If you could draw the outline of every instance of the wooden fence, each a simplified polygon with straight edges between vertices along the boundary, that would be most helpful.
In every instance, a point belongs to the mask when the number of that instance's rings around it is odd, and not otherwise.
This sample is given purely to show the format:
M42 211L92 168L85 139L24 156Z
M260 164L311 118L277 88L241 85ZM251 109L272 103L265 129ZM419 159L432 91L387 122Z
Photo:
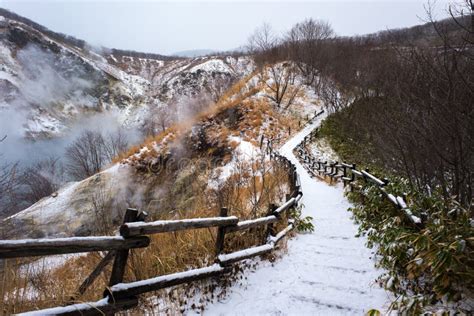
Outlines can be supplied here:
M423 228L423 218L418 217L413 214L408 206L404 197L396 196L387 192L386 187L389 182L387 178L380 179L370 173L368 169L364 170L358 170L355 164L324 161L313 156L305 146L313 141L319 135L319 126L305 137L301 143L293 150L305 168L313 176L328 178L332 181L342 181L344 186L349 185L351 190L356 189L363 194L362 186L358 185L356 180L360 179L364 181L373 183L382 192L385 197L399 209L403 216L413 225L418 228Z
M302 196L299 179L296 168L290 161L273 150L271 146L267 146L266 150L270 157L288 170L288 174L290 182L290 192L286 197L286 201L282 206L270 205L268 214L264 217L243 221L234 216L229 216L226 208L221 209L219 217L145 222L146 213L131 209L127 209L123 222L119 230L121 236L79 237L46 239L0 240L0 259L101 251L108 252L78 289L78 294L83 294L109 263L113 262L109 285L104 291L104 298L95 302L83 303L28 312L24 315L108 315L123 310L132 308L138 305L138 295L185 283L217 276L229 271L232 264L253 257L271 252L276 246L294 227L293 220L288 220L289 225L280 232L274 232L273 224L282 220L285 212L297 206ZM123 280L130 249L147 247L150 243L150 239L147 235L213 227L218 228L215 249L216 256L214 264L210 266L133 282L124 283ZM262 226L267 228L264 244L231 253L223 254L223 248L226 234Z

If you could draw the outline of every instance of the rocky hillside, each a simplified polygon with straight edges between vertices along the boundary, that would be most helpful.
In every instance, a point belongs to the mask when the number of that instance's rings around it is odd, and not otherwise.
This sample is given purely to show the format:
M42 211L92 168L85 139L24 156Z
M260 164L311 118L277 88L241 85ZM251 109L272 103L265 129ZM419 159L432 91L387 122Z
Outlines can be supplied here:
M253 65L248 58L218 57L210 57L190 59L169 57L158 55L90 47L87 43L48 30L33 22L5 10L0 10L0 111L17 112L18 124L15 128L21 128L25 137L33 139L62 136L81 117L107 112L115 112L119 124L130 126L139 126L151 108L166 105L184 96L188 97L206 93L215 99L221 91L240 78L253 70Z
M112 121L130 128L140 127L150 119L165 115L154 110L170 107L177 113L173 121L153 131L143 143L124 153L101 172L82 181L69 183L26 209L6 219L2 224L4 238L107 234L118 225L127 206L147 209L153 218L180 216L181 212L203 211L213 213L223 202L222 192L235 187L235 174L240 178L241 190L250 190L250 178L265 182L265 177L275 177L277 173L251 169L256 167L265 169L265 152L261 150L262 139L271 140L277 146L318 110L320 105L313 88L305 85L290 62L257 69L249 56L212 56L192 58L175 58L158 55L112 49L92 48L83 41L50 31L35 23L0 9L0 25L0 111L3 118L9 117L9 125L1 124L0 134L8 134L13 130L22 131L22 137L34 140L65 137L75 125L85 126L93 124L103 129ZM263 199L249 211L247 201L238 207L243 212L257 212L264 203ZM253 189L272 191L255 182ZM237 199L244 201L249 194L240 192ZM0 150L11 145L4 141ZM100 113L100 119L93 119Z
M276 105L271 99L274 92L271 74L278 72L280 77L289 70L290 65L284 63L256 72L238 81L221 96L218 101L188 120L176 124L125 153L112 165L104 171L82 181L68 184L52 195L41 200L27 209L6 219L2 224L4 237L29 237L87 235L100 233L117 227L127 207L146 209L152 218L170 218L189 217L196 212L201 216L215 216L221 205L234 205L233 209L247 214L264 210L272 199L284 196L285 188L277 185L278 172L270 166L264 145L271 139L276 148L320 109L321 104L311 88L301 83L301 78L296 76L287 89L294 92L286 95L282 103L292 100L291 104L285 108ZM260 195L259 190L264 190L269 196L260 199L252 208L247 200L253 195ZM195 66L226 65L224 61L215 59Z

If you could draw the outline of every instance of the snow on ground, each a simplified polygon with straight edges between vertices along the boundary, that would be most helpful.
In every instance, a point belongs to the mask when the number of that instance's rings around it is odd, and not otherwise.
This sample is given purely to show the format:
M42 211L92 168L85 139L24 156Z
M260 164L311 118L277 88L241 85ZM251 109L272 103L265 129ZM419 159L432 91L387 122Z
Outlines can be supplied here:
M219 59L212 59L202 63L201 63L193 67L188 71L192 73L199 71L197 70L212 72L212 71L219 72L232 72L232 71L229 67L223 60Z
M311 152L311 154L315 157L317 157L324 161L340 161L340 160L336 152L331 148L327 139L323 138L317 138L317 139L310 144L309 143L309 148Z
M225 165L221 167L217 167L215 171L218 176L217 178L212 178L209 182L209 187L216 189L223 183L233 174L240 172L241 162L249 162L255 160L261 156L261 152L259 148L255 147L252 143L243 140L241 137L231 136L229 141L234 141L238 144L234 151L233 157L231 161Z
M288 241L288 253L274 263L266 262L261 264L254 273L250 273L242 285L235 285L229 289L229 294L225 300L209 305L203 315L362 315L372 308L386 310L390 302L391 296L374 281L383 272L374 268L373 252L365 246L365 238L356 238L357 227L353 222L347 209L351 206L343 194L343 188L339 186L330 186L320 181L311 178L292 153L293 148L320 122L316 121L290 140L281 148L280 153L290 159L296 166L301 179L303 194L304 216L312 216L315 227L315 233L301 234Z

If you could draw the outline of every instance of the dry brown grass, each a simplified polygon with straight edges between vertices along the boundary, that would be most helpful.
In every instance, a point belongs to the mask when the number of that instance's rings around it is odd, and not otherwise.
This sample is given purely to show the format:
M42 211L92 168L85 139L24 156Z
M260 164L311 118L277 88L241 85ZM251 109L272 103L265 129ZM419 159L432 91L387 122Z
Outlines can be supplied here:
M31 272L31 266L42 266L38 263L29 263L7 260L7 267L1 277L1 292L4 293L1 307L4 314L8 315L12 313L63 305L69 302L85 302L99 300L107 284L110 273L110 265L87 291L84 295L76 296L77 288L95 267L104 254L91 253L68 260L63 264L51 270L46 266ZM269 203L280 200L287 192L288 183L285 170L275 165L267 167L263 177L256 175L263 168L258 161L250 162L242 162L242 168L245 172L238 173L228 179L225 187L199 195L199 185L195 188L198 198L194 200L194 207L185 211L159 215L149 220L218 216L219 202L229 206L229 215L235 215L242 219L247 219L266 215ZM151 235L151 244L146 249L132 249L124 281L134 281L186 270L211 264L215 257L215 248L216 229L201 229L180 232ZM230 252L261 244L266 232L265 227L247 231L229 234L226 239L224 252ZM254 199L256 194L262 197L255 209L248 201ZM149 298L155 295L164 295L162 291L143 296ZM278 226L278 230L286 226L286 221ZM146 305L141 305L142 312Z
M248 81L256 74L252 74L233 85L214 105L187 121L176 124L154 137L148 137L140 146L136 146L115 158L114 162L125 162L132 163L156 157L161 154L154 149L157 144L166 149L188 133L196 123L212 122L207 131L210 138L217 140L220 146L235 149L239 144L235 141L230 141L228 136L244 134L244 139L258 146L262 135L269 139L279 139L282 143L288 136L288 127L295 131L299 123L296 119L283 112L273 108L266 97L253 97L263 86L249 86ZM174 211L165 215L154 216L149 220L217 216L221 206L229 207L229 215L234 215L242 219L254 218L267 215L269 203L282 203L288 191L288 180L286 171L278 166L264 163L256 157L248 161L239 162L234 174L216 190L206 188L211 170L205 170L203 174L192 177L193 183L183 184L187 194L193 197L191 201L176 201L182 192L178 190L166 201L162 201L158 207ZM80 284L95 267L101 258L101 254L91 253L68 261L63 265L52 270L46 269L35 272L35 276L28 272L28 264L17 262L15 267L7 260L7 267L1 275L1 293L4 293L0 311L6 314L66 304L75 294ZM216 229L203 229L180 232L151 235L152 243L145 249L132 250L125 277L126 281L139 280L207 265L214 261L214 246L216 235ZM224 252L230 252L263 243L266 228L258 228L247 231L229 234L225 242ZM99 299L108 282L110 266L83 295L75 297L75 302L92 301ZM241 117L233 129L229 128L219 116L229 109L238 109ZM233 157L226 152L223 157L223 162L227 164ZM276 230L282 230L287 224L286 219L276 226ZM155 295L165 295L163 291L144 296L149 298ZM213 156L212 152L202 153L202 157ZM142 300L142 309L150 305ZM165 174L166 177L177 177L177 174ZM28 293L40 293L35 298ZM183 204L185 212L178 211ZM140 151L144 147L148 147L149 151ZM207 180L201 182L200 177ZM162 181L161 185L168 185ZM180 302L181 298L175 298Z

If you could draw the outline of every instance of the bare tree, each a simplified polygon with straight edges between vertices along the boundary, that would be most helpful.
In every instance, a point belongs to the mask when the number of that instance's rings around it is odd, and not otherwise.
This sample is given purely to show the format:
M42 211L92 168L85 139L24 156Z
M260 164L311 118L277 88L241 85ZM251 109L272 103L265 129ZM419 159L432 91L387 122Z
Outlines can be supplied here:
M82 133L71 145L66 148L65 159L66 157L66 164L65 168L67 173L76 180L81 180L99 172L103 166L111 161L121 152L125 151L128 146L128 141L123 131L118 130L113 133L109 133L105 138L100 132L87 130Z
M246 47L247 51L253 56L256 63L261 66L267 63L275 63L279 59L281 39L276 35L269 24L265 23L263 25L257 28L254 32L248 39Z
M278 63L265 66L266 72L261 73L262 79L270 92L266 96L275 103L278 108L288 108L293 102L299 91L299 87L294 85L296 76L296 72L290 63ZM268 75L270 80L266 80L265 76Z
M308 85L312 85L324 66L326 60L324 55L326 51L324 50L323 43L334 35L334 32L329 23L312 19L308 19L300 23L297 23L287 34L285 38L285 43L289 53L289 57L297 66L303 75Z
M397 33L397 40L383 46L385 35L367 40L362 39L340 40L334 44L335 49L329 64L331 71L326 72L323 84L329 83L320 94L335 112L344 109L336 116L338 122L334 129L355 147L362 143L354 155L361 155L360 162L376 163L385 169L404 176L413 187L430 194L434 190L442 193L447 202L454 198L465 207L472 210L474 179L474 122L472 102L474 95L473 51L470 39L472 30L465 19L452 16L459 22L447 21L435 21L428 11L432 23L427 25L432 35L421 42L412 40L418 34L407 31ZM338 101L355 101L348 107ZM468 12L473 13L469 0L465 8Z
M107 161L111 161L121 153L127 150L129 143L127 136L122 128L119 128L115 131L109 133L105 139L105 154Z
M99 131L92 131L88 130L83 132L71 145L66 148L65 159L66 157L66 171L73 179L80 180L89 177L100 171L103 166L111 161L120 153L124 151L128 148L128 141L123 131L119 129L113 133L109 133L105 138Z
M16 206L16 194L18 186L18 174L19 166L18 162L14 163L6 163L0 166L0 216L6 216L12 214L18 210ZM0 139L0 143L4 141L8 137L5 135Z
M69 146L66 149L66 170L70 176L77 180L81 180L90 176L91 176L100 171L106 160L104 153L105 141L103 137L99 132L89 131L85 131Z
M59 189L60 185L64 182L64 170L58 158L50 158L34 164L34 166L26 168L21 174L18 180L19 184L21 187L19 194L22 201L27 203L30 205L38 201L42 198L50 195Z
M254 33L248 38L247 49L251 54L256 54L264 52L271 50L276 47L279 43L279 39L275 34L271 27L269 23L264 23L254 31Z
M149 112L149 116L145 119L141 129L142 129L142 133L146 136L155 136L170 126L176 119L176 110L175 112L176 107L172 105L167 106L155 107Z

